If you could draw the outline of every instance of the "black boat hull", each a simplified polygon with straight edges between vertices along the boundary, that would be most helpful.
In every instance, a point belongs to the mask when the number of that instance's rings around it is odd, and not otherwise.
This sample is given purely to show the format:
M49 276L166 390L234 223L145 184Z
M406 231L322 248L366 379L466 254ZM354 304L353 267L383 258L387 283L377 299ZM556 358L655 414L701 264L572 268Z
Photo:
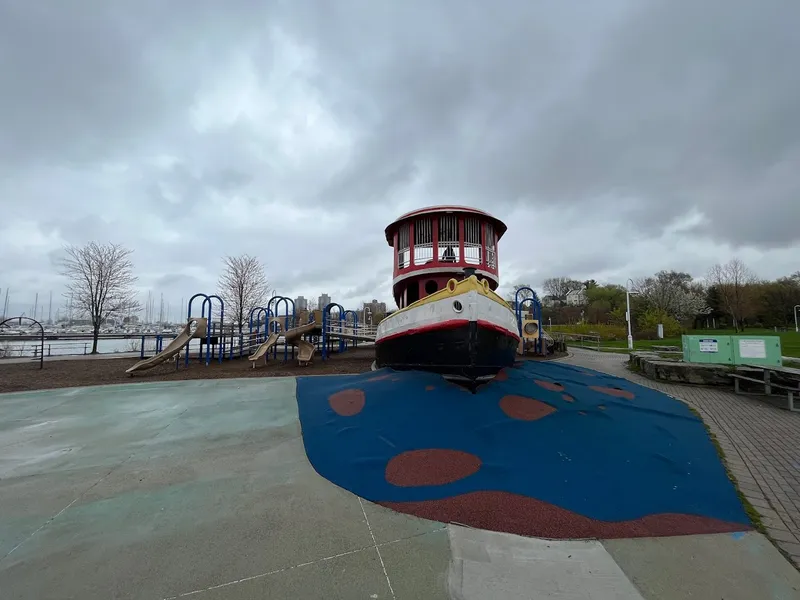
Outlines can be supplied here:
M514 364L519 338L499 328L482 326L476 321L446 322L439 326L392 336L376 341L376 364L377 368L411 369L431 371L461 379L474 381L492 377L501 369Z

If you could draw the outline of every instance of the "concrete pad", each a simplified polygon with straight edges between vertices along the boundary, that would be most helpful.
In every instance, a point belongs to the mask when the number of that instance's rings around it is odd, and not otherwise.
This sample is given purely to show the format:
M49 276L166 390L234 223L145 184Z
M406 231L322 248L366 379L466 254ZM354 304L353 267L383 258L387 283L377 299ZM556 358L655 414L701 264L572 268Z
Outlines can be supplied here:
M272 447L293 439L299 439L300 433L295 396L295 384L292 378L275 378L268 380L255 381L231 380L228 386L191 386L183 395L188 403L178 419L156 437L144 439L134 447L137 455L145 454L149 456L174 455L177 446L183 454L189 455L219 447L238 446L246 442L260 443L266 447Z
M450 591L453 597L462 600L528 600L532 598L539 600L643 600L641 595L598 541L556 541L450 526L449 530L453 559L449 576Z
M378 547L395 595L396 600L452 600L448 590L448 576L451 556L448 530L443 529L390 543Z
M0 394L0 412L3 416L3 425L9 422L33 417L68 400L85 388L67 388L45 392L24 392ZM4 426L0 426L1 431ZM0 447L4 444L0 443Z
M136 386L106 386L95 388L74 388L66 400L23 422L15 429L6 429L0 436L0 445L4 445L0 460L0 477L22 476L57 470L112 467L127 459L134 452L134 443L156 436L175 419L188 406L177 398L175 390L167 388L158 391L136 389ZM58 390L41 394L61 396Z
M395 511L367 501L362 499L362 504L377 544L394 541L444 529L446 525L439 522L420 518Z
M0 577L7 597L60 597L102 598L129 595L165 597L303 563L371 546L372 542L357 499L317 477L300 475L290 485L260 485L255 478L234 478L170 485L166 487L112 495L111 488L96 487L97 494L112 497L74 505L34 536L0 564Z
M26 539L10 556L0 556L0 577L4 598L100 598L134 596L162 598L375 546L357 497L334 486L315 473L306 459L296 418L293 380L260 380L244 389L234 381L177 385L112 386L82 394L57 409L65 414L53 434L77 448L75 464L109 462L108 456L125 457L99 473L99 480L87 477L65 484L73 472L92 473L92 468L76 471L63 470L64 462L48 460L25 466L25 472L39 472L31 477L13 476L2 482L4 489L13 490L13 504L31 504L30 512L0 513L0 531L7 532L10 544ZM36 497L48 493L40 486L57 477L66 478L52 500L40 501ZM37 451L49 443L39 434L27 436L26 446Z
M743 533L611 540L603 541L603 545L641 592L644 598L655 600L682 600L687 598L737 600L769 599L774 600L797 600L800 596L800 575L764 536L756 532Z
M97 483L107 474L108 470L83 469L61 472L52 472L23 477L0 478L0 559L17 546L23 542L55 515L65 509L83 493Z
M380 563L376 550L372 547L355 553L297 566L208 590L189 596L198 600L248 600L285 599L295 598L305 600L388 600L392 598L387 581Z

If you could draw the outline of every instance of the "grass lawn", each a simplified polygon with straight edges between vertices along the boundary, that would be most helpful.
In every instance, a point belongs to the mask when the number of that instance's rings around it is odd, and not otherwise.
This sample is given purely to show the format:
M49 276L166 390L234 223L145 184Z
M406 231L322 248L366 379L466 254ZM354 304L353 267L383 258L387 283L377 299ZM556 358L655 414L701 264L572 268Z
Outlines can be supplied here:
M800 334L793 331L785 332L778 332L768 329L748 329L737 335L776 335L781 338L781 348L783 356L800 358ZM636 340L636 332L633 331L634 349L648 349L654 346L674 346L681 347L681 337L658 340ZM627 347L627 340L615 340L613 341L600 341L600 348L612 351L624 351ZM711 336L736 335L734 330L692 330L685 332L690 335L707 335Z

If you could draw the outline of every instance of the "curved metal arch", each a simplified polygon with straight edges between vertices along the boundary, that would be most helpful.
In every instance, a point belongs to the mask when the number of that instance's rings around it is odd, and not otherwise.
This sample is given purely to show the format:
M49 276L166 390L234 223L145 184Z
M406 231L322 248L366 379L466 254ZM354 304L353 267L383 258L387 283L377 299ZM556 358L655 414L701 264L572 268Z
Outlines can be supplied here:
M201 315L205 317L205 310L206 304L210 302L209 295L202 293L198 293L189 298L187 309L187 323L192 319L192 309L193 301L197 298L203 298L203 301L201 305ZM189 362L189 345L187 342L187 349L185 355L184 366L188 368ZM202 354L203 346L201 341L199 351L199 356L202 360ZM210 345L208 342L207 345L207 354L210 354ZM207 343L209 340L208 328L206 332L207 336Z
M323 360L327 360L328 356L328 344L330 337L329 333L331 317L331 309L338 308L339 312L339 318L340 328L344 323L344 318L345 310L339 303L331 302L323 308L323 316L322 331L323 341L322 356ZM344 340L340 336L339 341L339 350L340 352L344 351Z
M260 328L259 324L262 314L264 315L265 333L269 333L267 331L270 317L272 316L272 312L270 309L263 307L255 307L250 310L248 317L248 327L250 336L252 337L254 315L255 313L256 329L257 336L256 341L257 343L261 341L260 336Z
M224 354L224 346L225 342L224 333L224 314L225 308L224 301L220 296L213 294L208 296L209 312L208 321L211 331L206 333L213 333L212 305L211 300L215 300L219 303L220 309L220 321L219 344L218 361L221 365ZM207 354L206 360L206 364L208 364L209 358ZM210 336L207 336L207 340L210 340Z
M273 319L277 320L279 316L279 308L283 302L285 306L284 322L283 331L284 333L295 326L296 315L295 304L292 299L284 296L274 295L267 303L268 310L274 300L275 304L273 310ZM288 345L284 343L284 363L288 358ZM277 359L277 343L273 351L273 357ZM292 360L295 354L294 346L292 346ZM289 305L291 302L291 320L290 322Z
M522 319L523 307L526 302L531 302L533 306L533 318L537 320L539 324L539 329L540 333L538 338L534 343L534 349L536 353L543 354L544 342L544 337L542 333L542 308L541 303L535 291L529 287L522 287L517 290L515 296L515 314L517 321L519 335L522 336ZM528 298L518 299L521 292L530 292L532 296Z
M344 311L343 316L345 326L347 323L348 316L352 316L353 326L353 333L357 335L358 329L358 323L359 321L357 312L353 310L349 309ZM357 347L358 340L354 337L350 342L350 346L353 348ZM347 340L343 340L346 348L348 342Z
M204 301L202 307L204 310L205 302L209 300L209 296L203 293L199 293L194 295L190 298L188 302L187 313L187 320L192 318L192 306L193 302L196 298L200 297L204 298Z
M201 318L206 318L206 307L208 307L208 317L205 342L206 341L205 363L208 367L210 363L211 351L211 333L213 300L216 300L220 306L220 323L224 323L224 301L216 294L208 295L203 293L199 293L192 296L189 300L187 308L187 322L192 319L192 307L193 301L197 298L203 298L201 306ZM221 344L218 358L220 365L224 354L224 348ZM199 358L203 360L203 345L201 340L199 352ZM185 356L185 366L188 367L189 361L188 346Z
M45 334L43 326L39 321L33 318L22 315L22 316L8 318L0 322L0 327L11 321L18 320L18 324L22 326L22 320L24 319L33 323L39 326L40 330L40 350L39 355L40 369L43 369L43 360L44 344Z

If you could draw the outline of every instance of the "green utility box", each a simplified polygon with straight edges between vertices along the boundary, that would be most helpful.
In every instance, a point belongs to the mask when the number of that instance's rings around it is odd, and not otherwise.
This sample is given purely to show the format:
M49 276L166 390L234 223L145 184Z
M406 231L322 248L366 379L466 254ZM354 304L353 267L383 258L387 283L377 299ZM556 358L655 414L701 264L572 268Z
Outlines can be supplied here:
M734 364L734 356L732 346L731 336L701 335L682 335L683 362L722 364Z
M782 366L782 356L780 336L732 336L732 345L734 360L734 364L739 365L746 364L772 366Z
M776 366L782 366L780 338L776 336L748 336L684 335L682 338L683 362L739 365L746 364Z

